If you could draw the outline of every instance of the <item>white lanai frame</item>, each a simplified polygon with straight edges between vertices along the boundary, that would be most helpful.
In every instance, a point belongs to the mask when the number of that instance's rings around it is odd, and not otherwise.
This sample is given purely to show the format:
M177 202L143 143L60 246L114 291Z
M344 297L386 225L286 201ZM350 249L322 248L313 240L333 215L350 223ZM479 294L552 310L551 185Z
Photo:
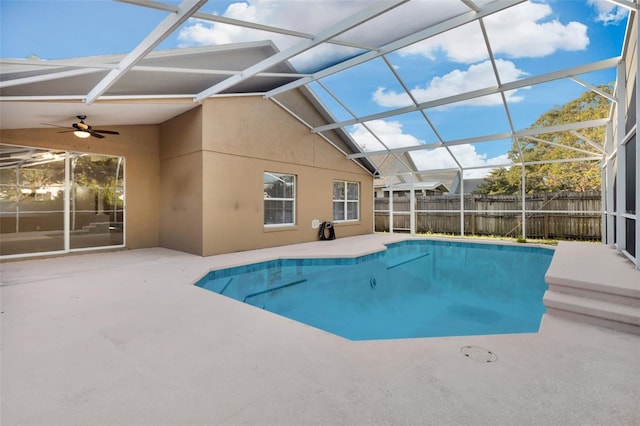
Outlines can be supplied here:
M640 121L640 90L637 79L640 62L637 32L640 27L640 5L636 2L621 0L611 1L629 9L633 13L628 23L629 27L635 27L635 32L628 31L623 49L624 59L620 61L617 70L616 98L610 116L612 120L607 126L607 135L602 175L603 199L603 226L607 231L603 236L603 243L612 244L636 265L636 269L640 270L639 254L640 250L640 216L636 210L640 199L640 153L637 132ZM629 190L635 186L635 195ZM629 152L627 148L633 145L634 149ZM627 169L628 164L632 166L633 171ZM630 38L630 34L635 34L635 39ZM635 155L629 159L627 155Z
M616 57L603 61L502 84L493 53L482 18L478 19L497 83L497 87L490 87L422 103L418 103L408 87L386 58L385 54L380 54L391 70L405 92L413 102L412 106L405 107L317 127L312 130L316 133L357 124L363 125L371 132L370 128L365 126L367 122L396 116L410 112L419 111L438 138L438 142L413 146L352 154L348 158L359 158L402 153L440 147L444 147L456 164L461 177L465 170L488 167L463 167L449 147L453 146L511 138L520 152L521 161L507 164L494 164L489 167L521 166L522 170L522 207L520 211L511 211L521 213L522 236L526 238L526 215L524 166L534 164L583 161L601 161L604 153L604 148L575 131L580 129L607 125L608 119L603 119L557 126L516 131L512 121L505 92L512 90L550 81L568 78L611 100L614 98L591 85L578 79L575 75L611 68L618 65L622 58ZM511 132L467 139L444 141L425 113L425 109L437 107L494 94L500 94ZM520 137L584 153L586 157L550 160L542 162L525 162L520 151ZM567 130L598 150L602 155L595 155L591 152L533 137L533 136ZM464 214L471 212L464 209L463 204L464 191L460 190L460 233L464 236ZM328 75L328 71L324 70L304 79L315 81ZM415 200L411 190L411 211L413 216ZM476 13L480 11L472 2L465 1ZM284 88L280 88L267 93L267 96L279 93ZM410 181L414 182L415 173L425 172L417 169L411 176ZM591 211L579 211L578 213L600 213ZM416 233L412 220L411 233ZM293 87L298 83L292 83L286 86ZM392 219L389 230L393 232ZM370 53L371 56L379 56L374 53ZM462 188L464 179L460 179ZM336 70L342 70L340 65Z
M88 105L92 103L103 94L112 86L129 70L139 61L149 53L169 35L175 30L203 5L208 1L206 0L184 0L180 5L177 12L173 15L169 15L138 45L119 63L117 67L109 72L87 95L85 101Z
M512 140L518 149L522 140L559 146L583 154L580 158L559 158L548 162L585 161L603 161L603 180L606 229L612 229L613 222L617 224L617 235L614 239L610 231L604 236L606 244L616 242L621 249L626 250L621 240L624 219L638 220L635 214L614 212L611 208L614 199L620 200L624 186L624 146L630 138L630 134L621 135L624 127L626 83L629 79L622 56L511 81L503 81L485 26L485 18L525 2L527 0L461 0L455 5L464 7L466 12L455 12L397 39L389 40L378 45L348 39L351 31L365 26L373 20L404 7L408 0L373 2L350 16L328 25L314 34L261 23L244 21L199 11L207 0L184 0L180 5L144 0L117 0L121 2L168 12L168 16L140 43L118 63L99 63L94 60L22 61L1 60L5 64L53 70L47 74L0 81L0 89L107 71L107 75L84 95L14 97L10 100L83 100L86 104L115 99L165 99L178 98L185 101L199 102L209 97L233 96L233 87L254 77L286 77L291 80L261 94L303 122L310 130L330 142L323 132L359 124L370 133L384 149L343 155L354 160L381 157L378 172L385 176L382 166L389 160L395 160L411 177L405 181L414 182L418 174L426 171L415 166L410 153L437 148L445 149L462 180L464 172L490 166L465 166L456 155L454 146L506 140ZM496 84L421 103L388 59L388 55L419 42L456 29L473 22L478 23L495 78ZM139 63L163 40L190 18L295 38L300 40L291 46L243 69L202 69L181 67L143 66ZM609 118L533 129L519 129L515 127L506 93L516 90L557 80L570 80L611 100L613 104ZM376 59L383 60L410 101L411 105L377 113L359 116L323 82L325 78ZM500 95L509 131L447 140L429 116L429 110L491 95ZM164 95L113 95L108 92L128 71L169 72L195 75L217 74L227 78L199 92ZM323 90L349 113L352 118L314 127L303 120L277 98L279 94L305 86L313 93L314 84ZM367 122L417 112L435 136L435 141L401 148L389 147ZM313 73L273 72L267 71L280 64L284 64L313 48L326 44L356 49L362 53L322 67ZM618 67L618 82L615 96L609 95L577 76ZM544 135L556 132L569 132L589 145L594 151L577 149L544 139ZM604 144L589 139L580 133L583 128L606 126L607 137ZM607 0L632 11L638 20L638 3L630 0ZM638 51L627 53L626 49L638 50L636 43L623 48L624 57L639 61ZM507 164L493 164L489 167L521 166L538 163L521 161ZM463 190L461 192L461 231L464 232ZM636 254L640 240L640 226L636 226ZM521 215L524 223L526 209L523 195ZM614 176L617 182L617 194L612 193ZM617 157L617 170L612 166ZM611 122L616 111L617 121ZM636 115L640 109L635 106Z

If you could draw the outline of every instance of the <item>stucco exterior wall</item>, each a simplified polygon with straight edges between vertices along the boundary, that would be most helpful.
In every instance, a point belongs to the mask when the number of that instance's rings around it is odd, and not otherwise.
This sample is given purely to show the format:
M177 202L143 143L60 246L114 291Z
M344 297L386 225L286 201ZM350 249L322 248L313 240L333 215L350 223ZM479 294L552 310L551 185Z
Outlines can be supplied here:
M159 203L160 217L160 246L179 250L199 255L203 252L202 248L203 234L202 228L203 214L203 163L202 140L202 107L197 107L178 116L160 125L160 182L161 194Z
M373 178L366 170L345 158L344 154L305 126L276 104L259 96L210 98L199 106L159 125L108 126L121 134L101 139L78 139L71 133L57 133L57 129L2 130L0 134L2 143L119 156L125 156L126 198L126 248L139 248L161 246L204 256L318 240L317 229L312 228L312 220L332 221L333 180L360 182L360 221L335 225L337 238L371 233L373 229ZM263 172L286 173L296 175L296 222L294 226L270 228L264 226L264 199ZM289 95L289 100L295 101L295 108L316 125L325 122L303 96Z
M311 227L312 220L332 220L333 180L346 180L360 183L360 221L353 223L337 224L336 229L337 238L370 233L373 228L373 178L369 173L351 161L319 136L311 133L308 129L276 104L260 97L211 98L204 103L202 112L203 182L203 255L209 255L318 240L317 231ZM272 229L264 227L264 204L263 175L265 171L296 175L296 226ZM308 113L312 112L312 106L307 103Z
M99 154L121 156L125 156L126 226L126 247L132 249L139 248L156 247L159 243L159 213L157 209L160 191L159 144L159 127L155 125L139 125L137 126L103 126L109 129L119 131L120 135L110 135L104 139L89 138L80 140L71 133L58 133L58 129L10 129L0 130L0 142L7 144Z

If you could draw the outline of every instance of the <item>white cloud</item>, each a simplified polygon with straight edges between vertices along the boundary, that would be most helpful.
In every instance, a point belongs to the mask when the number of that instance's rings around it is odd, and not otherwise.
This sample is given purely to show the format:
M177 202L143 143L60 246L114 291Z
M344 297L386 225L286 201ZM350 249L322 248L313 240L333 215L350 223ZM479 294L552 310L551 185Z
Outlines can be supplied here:
M499 165L511 162L506 154L490 158L485 154L478 153L475 146L470 144L452 146L449 148L460 164L464 167L479 167L495 165ZM410 152L418 170L435 170L447 168L457 168L458 166L446 149L442 148L432 149L433 150L417 151ZM490 167L480 169L476 169L465 171L464 178L479 178L487 176L493 168Z
M598 14L595 21L602 22L606 25L612 24L615 25L623 21L628 15L628 10L622 7L616 5L605 0L587 0L587 3L595 9Z
M514 57L541 57L563 49L568 51L585 49L588 44L587 27L579 22L564 24L550 18L553 12L549 4L525 2L484 18L494 54ZM269 0L248 0L229 4L221 16L304 32L313 34L361 10L370 3L359 0L328 0L320 2ZM461 63L471 63L487 60L488 54L478 23L474 22L403 49L399 53L403 55L421 55L434 59L436 51L443 51L449 59ZM179 33L179 40L182 46L222 44L263 40L272 40L279 50L283 50L301 41L301 38L200 20L191 20ZM421 14L425 9L424 2L411 2L398 8L383 18L374 21L378 26L375 31L366 26L349 31L343 38L371 45L377 45L406 35L407 31L418 29L424 21ZM356 54L358 50L341 46L323 44L290 60L302 72L311 72L318 63L327 64ZM587 0L602 10L602 20L616 20L622 8L607 9L597 0ZM450 9L445 13L454 13L456 2L446 3Z
M249 0L245 2L231 3L221 16L276 27L281 27L308 33L312 33L332 23L339 16L348 16L361 8L362 4L356 1L326 2L282 1L264 0ZM220 44L271 39L282 50L301 40L301 38L229 25L208 22L199 20L194 24L185 26L179 33L180 40L187 44Z
M320 2L257 0L249 0L245 2L231 3L222 15L225 17L313 34L343 18L355 13L363 7L363 2L356 0L326 1ZM254 41L271 40L282 51L305 39L281 34L194 19L180 31L178 37L183 47L198 45L214 45ZM319 62L326 63L356 53L355 49L329 45L321 45L290 60L301 72Z
M426 86L412 88L411 92L419 103L493 86L498 86L490 60L478 64L472 65L466 70L454 70L447 74L432 79ZM379 86L372 96L372 100L381 106L390 107L401 107L411 105L411 100L407 94L388 90ZM512 62L498 59L496 65L502 82L513 81L523 77L526 73L515 66ZM472 105L499 105L503 103L499 94L472 99L449 106ZM516 95L517 91L506 92L508 102L520 102L524 97Z
M557 20L546 20L552 13L552 8L548 4L527 2L489 16L484 19L485 25L494 55L504 55L515 58L547 56L559 50L572 51L585 49L589 42L585 24L573 21L565 25ZM472 23L451 31L447 32L400 50L400 55L420 55L434 60L436 51L443 51L451 61L462 63L471 63L484 60L489 57L478 23Z
M397 121L374 120L366 123L368 127L380 137L389 149L421 145L426 143L412 135L403 132L403 125ZM508 155L505 154L490 158L485 154L478 153L474 145L467 144L449 147L463 167L488 166L509 163ZM418 170L434 170L457 167L456 163L446 149L442 148L420 151L411 151L410 153ZM364 151L373 151L381 150L385 148L359 123L349 134ZM490 173L491 168L466 171L464 176L468 178L483 177Z
M392 149L418 145L425 142L412 135L403 132L401 123L396 121L372 120L366 123L366 126L379 137L386 147ZM374 151L383 150L386 148L361 124L356 124L350 134L359 146L365 151Z
M475 167L510 164L512 162L509 158L508 153L503 154L495 157L490 157L486 154L480 154L476 151L475 146L468 144L449 147L452 152L460 162L463 167ZM466 178L479 178L487 176L493 168L487 167L489 168L466 170L464 176Z

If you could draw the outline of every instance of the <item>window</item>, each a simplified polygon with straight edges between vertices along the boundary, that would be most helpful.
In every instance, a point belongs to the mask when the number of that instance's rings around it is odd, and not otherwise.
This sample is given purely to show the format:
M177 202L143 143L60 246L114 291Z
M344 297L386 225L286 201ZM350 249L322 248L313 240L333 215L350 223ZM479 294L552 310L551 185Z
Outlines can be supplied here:
M333 181L333 221L337 222L344 221L355 221L359 220L359 183L355 182L339 181Z
M265 172L263 181L264 195L264 225L295 225L295 213L296 177L293 175Z

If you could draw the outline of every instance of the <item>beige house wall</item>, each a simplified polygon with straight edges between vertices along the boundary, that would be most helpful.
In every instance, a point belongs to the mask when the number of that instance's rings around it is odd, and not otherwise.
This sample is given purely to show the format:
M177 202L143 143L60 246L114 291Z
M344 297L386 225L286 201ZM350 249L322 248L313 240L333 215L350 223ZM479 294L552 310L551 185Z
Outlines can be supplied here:
M373 213L372 208L373 180L372 176L319 136L311 133L309 129L273 102L257 97L213 98L203 104L203 255L208 255L318 240L318 230L311 227L312 220L332 220L333 180L346 180L360 183L360 222L336 225L337 238L370 233L373 228ZM291 173L297 176L296 201L296 226L273 228L264 228L264 203L263 172ZM305 114L310 114L315 110L307 102ZM299 109L302 101L297 99Z
M133 249L138 248L156 247L159 243L159 229L160 217L158 209L160 189L159 144L159 125L138 125L136 126L103 126L121 133L117 136L108 136L104 139L89 138L80 140L71 133L58 133L58 129L10 129L0 130L0 143L7 144L117 156L125 156L126 212L126 247Z
M202 255L203 181L202 124L202 107L197 107L178 116L160 125L160 184L161 192L159 204L160 216L160 246Z
M0 134L2 143L119 156L125 156L126 212L126 248L139 248L161 246L200 255L210 255L318 240L318 230L312 228L312 220L332 221L333 180L360 182L360 221L335 225L338 238L373 232L373 179L371 174L355 163L346 159L345 155L273 102L259 96L211 98L199 106L159 125L108 126L121 134L101 139L78 139L71 133L57 133L56 129L3 130ZM296 175L296 225L279 228L264 228L264 171ZM312 126L325 123L312 105L300 94L294 92L285 98ZM343 147L343 142L332 133L336 145Z

